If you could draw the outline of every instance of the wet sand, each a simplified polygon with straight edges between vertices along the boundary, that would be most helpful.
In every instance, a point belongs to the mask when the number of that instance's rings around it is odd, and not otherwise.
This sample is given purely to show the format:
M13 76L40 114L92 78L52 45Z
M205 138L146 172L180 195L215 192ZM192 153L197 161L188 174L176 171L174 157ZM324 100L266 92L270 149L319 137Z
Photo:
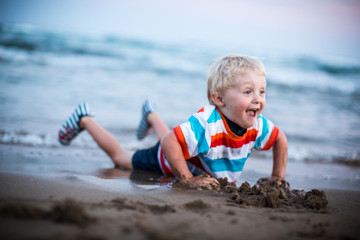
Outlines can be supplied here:
M125 172L121 179L101 179L105 184L118 185L120 189L110 191L101 184L96 184L74 177L63 178L54 176L50 178L27 176L5 173L0 174L1 189L0 198L0 239L168 239L294 239L360 239L360 192L354 191L325 190L328 203L325 208L317 209L301 207L262 207L251 206L234 201L229 192L209 190L194 190L175 185L171 187L165 184L162 186L149 184L129 183ZM121 189L121 185L129 188Z

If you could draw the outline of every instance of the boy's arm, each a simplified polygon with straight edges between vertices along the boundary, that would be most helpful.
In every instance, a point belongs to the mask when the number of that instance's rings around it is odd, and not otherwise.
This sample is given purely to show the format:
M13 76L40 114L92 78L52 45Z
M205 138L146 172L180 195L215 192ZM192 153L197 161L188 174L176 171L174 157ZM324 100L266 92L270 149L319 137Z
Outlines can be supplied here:
M272 176L269 178L272 180L281 180L285 178L285 174L287 161L287 148L288 144L287 143L287 139L283 132L280 129L276 140L275 141L273 148L273 163Z
M194 177L190 171L186 163L182 150L181 146L178 141L174 132L172 130L170 133L164 136L161 140L161 148L172 170L182 183L191 186L189 187L211 189L215 188L215 189L219 187L219 182L215 178L211 177L204 177L198 176Z

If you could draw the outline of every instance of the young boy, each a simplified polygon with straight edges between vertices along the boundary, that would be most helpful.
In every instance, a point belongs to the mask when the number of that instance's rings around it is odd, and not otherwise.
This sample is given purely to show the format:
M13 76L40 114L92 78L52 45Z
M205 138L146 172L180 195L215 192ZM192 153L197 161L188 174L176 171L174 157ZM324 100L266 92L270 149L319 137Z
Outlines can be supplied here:
M215 60L209 69L207 94L210 105L204 107L190 117L187 122L183 123L171 130L165 124L156 112L154 106L150 101L146 101L142 110L142 118L136 135L140 139L145 137L151 127L160 141L153 148L131 152L123 149L113 136L94 121L87 105L80 105L65 123L59 132L59 139L62 144L68 144L81 130L86 129L98 144L110 157L115 164L131 169L140 169L154 171L165 174L175 174L182 183L196 188L200 187L209 189L220 187L217 178L228 178L228 182L235 182L239 177L243 169L245 162L253 149L266 150L273 148L273 168L270 180L276 181L284 179L287 160L287 140L284 134L275 125L260 114L265 106L265 96L266 86L265 69L262 63L256 58L239 55L228 55ZM208 173L211 177L198 176L203 172Z

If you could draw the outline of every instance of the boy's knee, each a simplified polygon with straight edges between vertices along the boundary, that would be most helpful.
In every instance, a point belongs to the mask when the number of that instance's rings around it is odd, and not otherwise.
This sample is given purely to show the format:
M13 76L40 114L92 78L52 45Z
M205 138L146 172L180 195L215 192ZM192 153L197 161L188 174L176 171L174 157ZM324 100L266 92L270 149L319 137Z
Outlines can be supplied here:
M118 153L111 156L110 157L114 163L115 165L127 168L128 169L132 169L132 159L133 153L128 152L126 151L127 152Z

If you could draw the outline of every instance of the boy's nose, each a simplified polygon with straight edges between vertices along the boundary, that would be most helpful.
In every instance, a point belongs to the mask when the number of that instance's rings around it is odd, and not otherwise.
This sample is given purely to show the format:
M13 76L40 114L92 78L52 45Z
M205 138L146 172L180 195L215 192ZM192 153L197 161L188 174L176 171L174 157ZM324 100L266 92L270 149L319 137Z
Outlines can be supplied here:
M261 99L261 98L258 94L254 94L253 97L253 102L255 103L259 103Z

